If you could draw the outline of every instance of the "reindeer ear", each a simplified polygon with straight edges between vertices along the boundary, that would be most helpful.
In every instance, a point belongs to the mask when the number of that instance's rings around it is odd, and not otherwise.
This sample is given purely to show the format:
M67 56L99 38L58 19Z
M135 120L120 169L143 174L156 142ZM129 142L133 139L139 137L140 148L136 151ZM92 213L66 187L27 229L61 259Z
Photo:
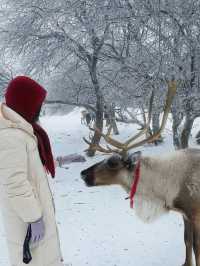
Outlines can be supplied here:
M126 165L129 170L135 169L134 168L136 164L140 159L142 154L141 151L137 151L137 152L130 154L129 154L127 159L126 160Z
M133 161L138 162L136 161L140 160L142 153L141 151L138 151L134 153L130 155L130 156L132 160Z

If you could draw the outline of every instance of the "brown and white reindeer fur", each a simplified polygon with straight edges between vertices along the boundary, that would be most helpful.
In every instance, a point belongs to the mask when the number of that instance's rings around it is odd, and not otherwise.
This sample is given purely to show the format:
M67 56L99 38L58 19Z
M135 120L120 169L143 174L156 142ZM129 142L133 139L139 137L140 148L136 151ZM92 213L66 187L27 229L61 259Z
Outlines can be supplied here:
M125 160L119 156L114 155L91 167L81 172L82 177L88 186L109 185L116 184L121 185L129 194L134 178L134 167L140 159L140 177L134 200L134 209L137 215L145 222L151 222L163 214L173 210L180 212L184 216L185 231L184 236L186 248L186 258L184 266L192 266L192 250L194 250L196 266L200 266L200 150L196 149L178 150L165 156L143 156L138 152L132 154Z

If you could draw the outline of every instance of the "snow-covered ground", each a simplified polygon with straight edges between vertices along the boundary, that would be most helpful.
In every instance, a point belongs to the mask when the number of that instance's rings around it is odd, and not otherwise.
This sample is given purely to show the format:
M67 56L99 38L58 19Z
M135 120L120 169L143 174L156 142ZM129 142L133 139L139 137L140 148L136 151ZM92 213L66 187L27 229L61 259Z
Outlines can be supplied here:
M66 266L132 266L177 266L182 265L184 258L183 227L182 216L172 212L168 215L164 216L157 221L151 224L144 224L134 215L134 211L129 208L129 202L123 199L128 195L119 187L108 187L88 188L83 184L79 174L81 170L101 159L102 155L98 154L94 159L87 158L87 162L83 163L75 163L68 165L69 169L59 168L55 180L50 180L51 186L54 196L57 212L57 219L60 235L62 250ZM85 126L80 124L80 109L74 109L70 114L60 117L58 116L43 118L42 121L43 126L47 129L51 137L55 155L65 155L77 152L84 155L84 150L87 146L82 140L82 136L88 136L88 130ZM173 150L172 141L172 135L169 125L165 132L165 143L157 147L150 145L140 149L146 154L162 153ZM3 227L0 220L0 266L8 266L7 252ZM121 133L120 138L126 138L137 130L133 125L118 125ZM195 132L198 128L198 120L194 127Z

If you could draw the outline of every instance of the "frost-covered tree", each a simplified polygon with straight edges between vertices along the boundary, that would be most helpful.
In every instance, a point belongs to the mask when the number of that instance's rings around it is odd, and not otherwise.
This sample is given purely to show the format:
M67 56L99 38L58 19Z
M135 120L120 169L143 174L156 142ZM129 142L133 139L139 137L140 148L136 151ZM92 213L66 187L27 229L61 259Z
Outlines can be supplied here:
M103 129L103 105L115 106L118 110L127 110L135 122L143 123L135 117L133 110L138 109L144 114L148 108L148 102L153 89L155 96L153 107L153 131L158 127L159 116L162 111L164 97L166 90L166 81L173 76L178 82L178 97L174 102L172 110L173 118L174 142L176 147L187 147L189 135L194 120L199 114L198 105L194 103L199 99L199 0L177 0L173 1L161 0L83 0L79 1L71 0L46 1L36 0L31 1L25 0L2 0L1 10L0 14L6 15L6 20L0 20L2 41L1 45L10 56L17 59L20 63L24 73L40 78L48 87L50 91L49 102L61 102L91 108L96 114L96 127ZM178 134L178 129L183 117L185 122L182 132ZM95 133L92 143L98 143L100 137ZM108 107L114 115L112 108Z
M169 77L169 75L174 75L175 79L179 81L178 94L179 100L176 100L173 107L173 118L174 140L175 146L183 148L187 147L190 133L194 120L199 114L199 106L194 102L199 101L199 27L199 16L200 10L199 1L194 0L186 1L182 1L178 0L174 1L165 1L160 0L156 1L140 1L136 4L140 5L143 16L142 22L145 26L149 36L146 40L148 50L152 52L154 49L155 60L153 60L155 65L153 72L157 77L155 80ZM180 118L184 118L184 126L177 139L177 127L183 119ZM129 1L130 10L134 10L134 5L136 1Z

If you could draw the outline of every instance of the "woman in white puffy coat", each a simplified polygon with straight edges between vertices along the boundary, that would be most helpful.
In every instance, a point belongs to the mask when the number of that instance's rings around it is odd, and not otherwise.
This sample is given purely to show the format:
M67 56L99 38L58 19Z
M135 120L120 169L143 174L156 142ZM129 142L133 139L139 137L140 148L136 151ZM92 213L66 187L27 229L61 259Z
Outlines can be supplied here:
M62 266L61 255L58 233L55 218L54 206L52 197L47 178L47 171L54 177L55 171L51 149L47 134L36 122L42 104L46 96L46 91L37 83L28 77L20 76L11 81L8 87L5 95L6 103L0 104L0 203L6 235L11 266L23 266L23 245L29 224L32 230L32 235L31 242L35 244L31 246L32 261L28 264L31 266Z

